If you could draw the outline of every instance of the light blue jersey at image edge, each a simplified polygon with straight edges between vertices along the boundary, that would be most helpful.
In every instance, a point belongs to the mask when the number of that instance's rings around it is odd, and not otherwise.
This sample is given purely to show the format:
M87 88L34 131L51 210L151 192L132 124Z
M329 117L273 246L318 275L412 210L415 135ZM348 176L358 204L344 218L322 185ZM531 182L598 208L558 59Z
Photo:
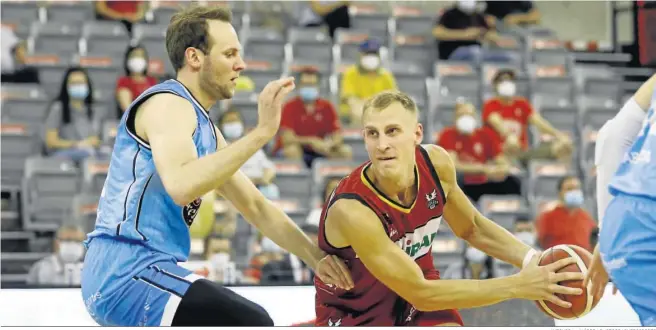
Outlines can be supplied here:
M128 113L145 98L157 93L171 93L187 99L193 106L197 117L198 123L192 137L199 157L215 152L217 148L216 133L212 122L207 113L186 88L178 80L171 79L151 87L139 96L130 106L124 114L119 124L108 173L99 202L95 230L87 236L86 245L95 237L111 237L140 243L152 249L172 256L179 261L187 261L190 249L189 228L200 206L201 198L183 207L178 206L166 191L156 170L149 145L127 129Z
M656 128L652 130L656 121L656 88L652 94L651 104L641 130L632 146L625 156L614 176L609 183L609 192L614 196L620 193L646 197L656 200L656 161Z

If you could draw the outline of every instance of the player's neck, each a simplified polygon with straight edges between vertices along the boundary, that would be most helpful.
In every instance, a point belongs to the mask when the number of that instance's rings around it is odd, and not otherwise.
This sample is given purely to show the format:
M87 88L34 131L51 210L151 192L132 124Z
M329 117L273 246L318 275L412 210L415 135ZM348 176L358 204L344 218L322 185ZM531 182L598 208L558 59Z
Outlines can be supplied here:
M180 70L177 75L176 79L186 87L192 95L203 107L207 112L218 100L213 98L200 87L200 83L197 75L193 75L183 70Z
M408 205L413 202L417 194L417 184L415 176L415 168L414 163L400 175L392 177L384 177L378 174L374 170L369 173L371 180L377 189L381 191L384 195L397 201L404 205Z

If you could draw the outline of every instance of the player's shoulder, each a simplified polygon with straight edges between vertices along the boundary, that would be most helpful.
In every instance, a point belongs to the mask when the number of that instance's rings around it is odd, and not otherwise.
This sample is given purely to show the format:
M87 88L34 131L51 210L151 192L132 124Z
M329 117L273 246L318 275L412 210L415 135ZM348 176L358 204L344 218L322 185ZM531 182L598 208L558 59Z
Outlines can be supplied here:
M192 103L188 100L178 95L171 93L157 93L149 97L136 109L135 119L141 125L160 125L173 126L168 129L181 128L194 128L197 122L197 118Z
M432 144L422 144L420 147L426 150L433 167L442 181L455 182L455 166L451 157L447 151L440 146Z
M327 212L326 219L326 223L337 228L341 231L344 230L354 230L356 227L362 229L379 222L375 212L365 204L364 200L360 200L356 198L339 198L331 204Z

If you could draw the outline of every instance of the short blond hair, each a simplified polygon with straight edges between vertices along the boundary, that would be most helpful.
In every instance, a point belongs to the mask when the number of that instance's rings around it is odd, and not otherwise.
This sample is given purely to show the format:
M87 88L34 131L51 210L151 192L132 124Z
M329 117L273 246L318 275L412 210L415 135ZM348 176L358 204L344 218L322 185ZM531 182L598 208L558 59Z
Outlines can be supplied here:
M403 108L417 115L418 111L417 106L414 100L408 95L400 91L396 90L389 90L378 93L366 101L363 107L363 119L368 110L377 110L379 111L385 109L394 103L398 103L402 105Z

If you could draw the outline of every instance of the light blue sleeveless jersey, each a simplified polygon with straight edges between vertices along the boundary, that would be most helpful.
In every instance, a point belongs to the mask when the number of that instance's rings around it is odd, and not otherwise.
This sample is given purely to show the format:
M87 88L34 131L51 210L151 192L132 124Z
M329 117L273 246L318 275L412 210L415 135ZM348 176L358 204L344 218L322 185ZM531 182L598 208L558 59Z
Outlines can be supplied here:
M653 124L656 124L656 88L651 98L651 104L641 130L636 140L629 151L625 155L623 160L614 176L609 183L609 190L612 195L616 195L622 193L650 198L656 200L656 129Z
M215 152L217 148L217 141L213 123L207 113L186 88L178 80L171 79L154 86L142 93L130 106L124 114L119 124L108 174L103 188L98 207L98 213L94 231L88 235L86 245L95 237L107 237L131 241L172 256L179 261L187 260L190 249L189 227L194 219L202 201L200 198L183 207L177 206L166 191L156 170L149 145L135 134L133 123L128 124L129 113L149 96L158 93L172 93L188 100L193 105L198 122L192 137L199 157Z

